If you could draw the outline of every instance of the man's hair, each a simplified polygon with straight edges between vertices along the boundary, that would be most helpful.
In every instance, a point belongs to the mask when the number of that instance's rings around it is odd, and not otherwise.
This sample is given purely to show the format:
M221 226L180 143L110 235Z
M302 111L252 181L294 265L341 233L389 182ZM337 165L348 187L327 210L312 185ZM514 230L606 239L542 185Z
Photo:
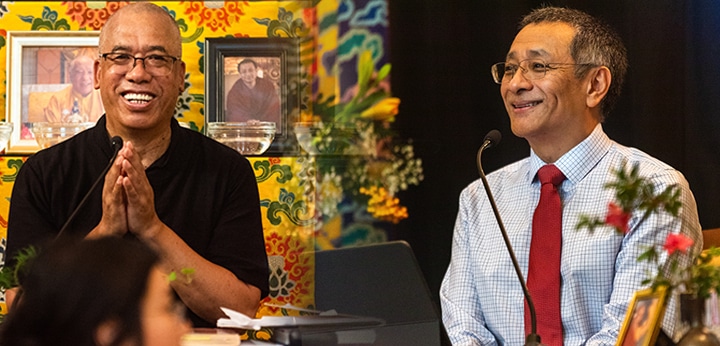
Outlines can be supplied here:
M544 22L559 22L568 24L575 29L575 35L570 45L570 53L576 64L591 64L597 66L605 66L610 70L612 81L606 96L601 102L601 121L607 116L616 103L621 91L628 65L626 49L620 37L610 26L598 19L584 12L578 10L558 7L542 7L534 10L523 18L519 24L519 30L530 24L538 24ZM577 66L575 72L576 77L581 78L590 68L586 66Z
M257 62L252 59L243 59L238 63L237 68L238 72L240 70L240 66L244 64L252 64L257 70L258 66Z

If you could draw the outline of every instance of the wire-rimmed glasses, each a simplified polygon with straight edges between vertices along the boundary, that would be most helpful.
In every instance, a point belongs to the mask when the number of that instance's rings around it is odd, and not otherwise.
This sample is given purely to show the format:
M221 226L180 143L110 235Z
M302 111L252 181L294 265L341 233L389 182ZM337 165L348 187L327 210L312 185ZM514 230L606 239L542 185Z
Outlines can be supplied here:
M540 59L529 59L518 62L520 63L512 63L502 62L491 65L491 72L494 82L498 84L501 84L512 79L518 70L520 70L525 78L532 80L542 79L546 74L548 70L553 70L558 68L561 66L595 66L594 64L556 63L548 63Z
M124 75L133 69L136 65L138 60L143 61L143 66L146 72L154 76L166 76L170 74L176 61L180 60L180 58L168 55L155 54L151 54L144 57L136 57L128 53L104 53L99 56L111 63L110 71L116 74Z

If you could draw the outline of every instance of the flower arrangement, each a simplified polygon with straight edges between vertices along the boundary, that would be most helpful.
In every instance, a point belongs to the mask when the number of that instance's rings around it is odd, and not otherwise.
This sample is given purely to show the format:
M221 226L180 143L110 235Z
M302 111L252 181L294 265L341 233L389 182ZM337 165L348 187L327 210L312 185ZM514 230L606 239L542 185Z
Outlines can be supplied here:
M311 113L301 115L300 122L295 125L295 132L301 147L315 159L317 167L318 206L324 217L330 218L338 214L338 205L349 197L356 204L364 207L366 212L377 220L396 223L408 217L407 209L400 204L397 194L412 185L418 185L423 179L422 161L415 156L412 143L399 140L390 125L399 111L400 98L392 97L385 82L390 72L391 64L385 64L376 72L371 52L366 51L359 54L357 66L358 76L357 84L345 101L339 101L333 94L324 99L321 93L315 101Z
M649 284L653 291L663 287L669 292L677 288L683 293L707 299L720 284L720 268L712 263L713 259L720 254L720 248L712 248L697 254L689 253L694 260L687 265L681 264L680 255L687 255L693 244L693 240L682 234L669 234L663 244L651 244L636 260L647 261L657 265L656 272L641 282L644 286ZM657 193L653 184L643 177L639 176L639 168L637 164L629 169L625 163L615 172L616 180L606 184L605 188L614 189L616 202L609 202L607 214L604 219L592 218L582 215L576 229L588 228L591 233L598 227L610 226L622 237L630 231L628 224L633 212L642 212L639 224L652 214L663 211L677 217L681 207L680 190L676 185L672 185ZM667 253L667 260L662 266L659 261L663 251Z

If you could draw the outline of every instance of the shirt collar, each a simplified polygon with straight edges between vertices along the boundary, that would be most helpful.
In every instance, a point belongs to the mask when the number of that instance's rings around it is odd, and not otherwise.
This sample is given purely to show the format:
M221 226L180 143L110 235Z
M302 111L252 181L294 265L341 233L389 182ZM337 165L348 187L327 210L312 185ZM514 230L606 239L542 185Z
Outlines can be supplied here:
M553 164L558 167L567 179L566 180L575 184L582 180L610 149L612 141L604 132L601 124L597 124L589 136L562 156ZM530 167L528 177L528 181L531 183L536 180L537 171L543 166L548 164L538 157L531 148L530 163Z

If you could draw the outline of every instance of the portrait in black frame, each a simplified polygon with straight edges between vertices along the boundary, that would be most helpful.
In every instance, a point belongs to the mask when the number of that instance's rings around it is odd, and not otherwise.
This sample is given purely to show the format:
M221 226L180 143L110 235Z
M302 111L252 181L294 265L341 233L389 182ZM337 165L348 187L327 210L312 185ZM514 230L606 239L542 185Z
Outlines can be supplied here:
M300 76L299 40L294 38L224 38L205 38L205 123L213 122L238 122L247 120L241 115L230 114L226 108L229 93L239 80L239 65L251 62L264 82L273 86L279 98L279 106L263 118L257 120L276 122L276 132L275 137L269 148L263 155L272 156L292 156L299 153L299 149L292 126L297 120L300 104L299 89L291 87L292 83L296 84Z

